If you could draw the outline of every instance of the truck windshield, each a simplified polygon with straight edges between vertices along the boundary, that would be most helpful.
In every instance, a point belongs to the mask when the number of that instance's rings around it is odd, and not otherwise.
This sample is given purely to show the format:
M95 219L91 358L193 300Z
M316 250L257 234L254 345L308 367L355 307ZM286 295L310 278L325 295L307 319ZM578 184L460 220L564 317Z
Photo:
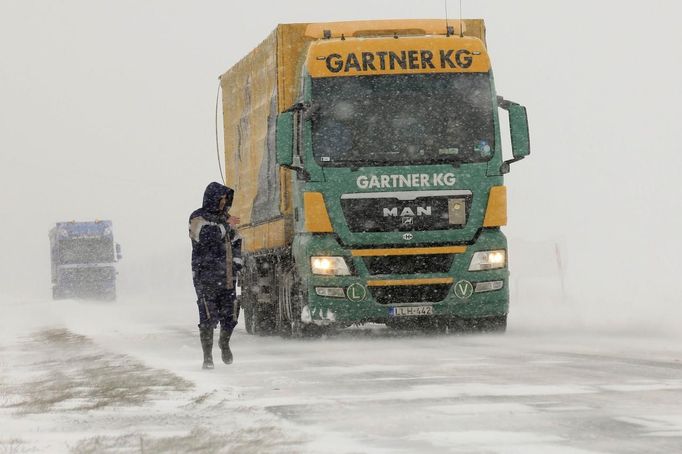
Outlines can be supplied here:
M322 165L397 165L407 163L467 163L488 161L493 154L495 134L490 80L487 73L449 74L392 75L327 78L318 78L312 80L312 135L315 160Z
M108 263L114 261L114 253L113 240L110 238L80 238L64 239L59 241L60 261L61 264L77 264L100 263Z

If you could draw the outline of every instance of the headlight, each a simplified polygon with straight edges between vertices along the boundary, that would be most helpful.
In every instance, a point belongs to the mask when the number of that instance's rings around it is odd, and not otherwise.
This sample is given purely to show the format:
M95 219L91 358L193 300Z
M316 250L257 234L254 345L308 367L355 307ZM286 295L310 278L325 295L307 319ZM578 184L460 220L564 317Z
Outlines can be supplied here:
M493 250L491 251L482 251L474 253L469 266L469 271L476 271L497 269L505 267L506 263L506 250Z
M312 274L323 275L350 275L350 272L344 257L328 256L313 256L311 259Z

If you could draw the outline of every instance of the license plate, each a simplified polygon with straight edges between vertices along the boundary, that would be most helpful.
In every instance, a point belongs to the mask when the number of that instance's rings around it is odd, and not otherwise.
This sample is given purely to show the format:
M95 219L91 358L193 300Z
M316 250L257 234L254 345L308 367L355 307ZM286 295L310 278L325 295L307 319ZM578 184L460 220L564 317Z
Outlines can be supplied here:
M389 311L391 316L420 316L433 315L433 306L418 306L396 307L391 307Z

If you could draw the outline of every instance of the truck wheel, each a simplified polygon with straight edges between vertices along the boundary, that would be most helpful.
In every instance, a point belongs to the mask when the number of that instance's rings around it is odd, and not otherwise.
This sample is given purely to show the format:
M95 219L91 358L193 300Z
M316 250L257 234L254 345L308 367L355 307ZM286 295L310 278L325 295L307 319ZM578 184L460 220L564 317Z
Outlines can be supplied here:
M244 320L245 328L248 334L264 336L273 334L275 330L275 312L276 304L258 302L258 296L262 290L261 281L271 282L271 278L267 271L267 267L251 258L246 258L243 273L242 293L240 299L240 303L244 313Z
M52 296L53 300L59 300L64 298L63 292L57 287L53 287L52 290Z
M274 304L258 303L253 306L253 323L254 333L262 336L271 335L276 332L276 307Z
M277 305L275 300L274 289L275 285L274 260L270 256L263 259L246 262L251 264L250 271L248 298L251 308L251 318L252 334L263 336L272 335L276 330L276 315Z
M300 331L300 297L299 293L300 283L291 263L289 261L277 263L275 276L276 282L277 307L276 314L276 323L278 333L284 337L299 337Z
M255 268L255 264L253 260L245 257L244 268L239 276L241 283L241 294L239 298L239 302L240 306L243 310L244 316L244 322L245 328L248 334L255 335L254 315L255 293L253 290L254 282L253 269Z
M278 300L276 317L277 330L281 336L286 337L300 338L307 337L319 337L329 332L328 327L318 326L312 323L306 324L301 321L301 308L303 303L304 295L300 279L295 270L292 263L285 262L278 265L276 269L277 289Z
M254 334L254 328L253 307L251 303L243 305L244 318L244 322L246 330L248 334Z

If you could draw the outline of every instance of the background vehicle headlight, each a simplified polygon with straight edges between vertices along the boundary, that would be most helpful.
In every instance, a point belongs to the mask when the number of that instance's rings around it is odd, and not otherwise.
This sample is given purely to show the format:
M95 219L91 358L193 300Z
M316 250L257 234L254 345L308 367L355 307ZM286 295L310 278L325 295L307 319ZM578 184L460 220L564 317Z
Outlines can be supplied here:
M505 267L506 263L506 250L492 250L490 251L481 251L474 253L469 266L469 271L475 271L497 269Z
M311 259L311 268L313 274L322 275L350 275L350 271L344 258L336 256L313 256Z

